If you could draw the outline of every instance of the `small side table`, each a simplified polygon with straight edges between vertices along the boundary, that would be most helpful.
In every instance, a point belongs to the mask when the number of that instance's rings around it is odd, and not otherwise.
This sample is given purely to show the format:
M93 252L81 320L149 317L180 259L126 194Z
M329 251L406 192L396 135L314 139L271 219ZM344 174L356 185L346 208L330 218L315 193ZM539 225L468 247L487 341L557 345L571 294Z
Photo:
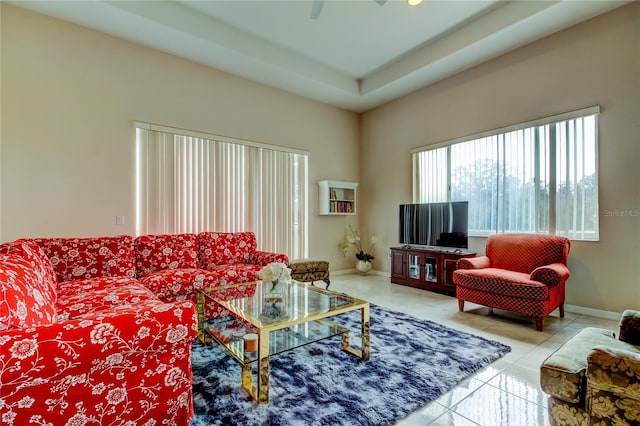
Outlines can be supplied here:
M330 284L329 273L329 262L320 260L298 259L290 262L289 266L291 269L291 277L297 281L306 282L310 282L314 285L314 281L324 281L326 285L325 289L328 289Z

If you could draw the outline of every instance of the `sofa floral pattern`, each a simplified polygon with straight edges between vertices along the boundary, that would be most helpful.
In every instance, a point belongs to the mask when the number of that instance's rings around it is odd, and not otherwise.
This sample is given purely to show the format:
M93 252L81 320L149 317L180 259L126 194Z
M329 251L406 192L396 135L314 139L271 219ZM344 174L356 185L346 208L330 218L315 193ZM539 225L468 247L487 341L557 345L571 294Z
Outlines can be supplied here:
M249 264L251 259L252 253L256 251L257 246L256 241L255 234L248 232L232 233L204 232L198 235L198 243L200 254L200 264L203 269L209 269L218 265L231 264Z
M123 305L134 305L158 298L154 293L134 279L127 277L99 277L99 278L80 280L62 283L58 287L58 296L57 313L59 319L65 319L72 318L98 311L113 309ZM92 295L88 299L87 294Z
M0 324L0 425L109 425L187 425L193 414L191 379L191 345L197 334L197 319L194 305L189 302L165 303L126 272L130 270L133 251L120 259L111 256L113 247L130 245L131 237L123 237L119 242L107 237L103 248L98 238L78 253L77 239L59 240L51 245L58 254L57 270L35 241L21 240L0 245ZM84 278L102 271L124 271L125 275ZM78 280L58 281L57 277L84 277ZM16 310L11 309L15 299L24 306ZM85 272L65 274L83 267Z
M148 275L157 271L173 270L180 269L199 269L197 234L165 234L163 235L147 235L141 236L135 239L136 276L139 277Z
M254 232L223 233L219 232L204 232L199 234L145 235L135 239L136 257L136 270L139 280L159 297L164 300L190 300L197 305L197 292L214 287L259 280L258 272L263 266L273 262L282 262L288 265L288 257L284 254L274 253L257 250L257 242ZM228 312L211 302L207 302L204 309L206 318L215 318L228 315Z
M257 242L254 232L223 233L205 232L199 234L152 235L140 236L135 240L136 256L136 275L143 284L164 300L173 300L176 296L190 294L211 287L259 280L258 273L261 267L272 262L278 261L289 264L287 255L256 250Z
M203 232L198 235L198 242L200 265L201 269L212 270L218 266L238 264L251 265L258 265L257 271L262 266L275 262L289 263L287 256L283 254L273 253L257 250L257 241L254 233L250 232L222 233L218 232Z
M640 312L628 310L623 313L617 339L612 331L590 327L581 330L544 361L541 367L541 387L549 396L549 414L552 425L590 426L621 425L640 425L640 346L636 345L640 336Z
M2 425L51 424L55 425L114 424L154 424L161 417L171 424L187 424L192 414L191 393L190 347L194 334L193 304L168 304L157 301L150 301L135 307L122 307L117 310L87 315L80 318L39 327L12 330L0 335L0 374L2 393L0 400Z
M195 305L197 291L210 287L256 280L261 266L274 261L288 262L287 255L257 251L254 233L207 233L203 236L192 234L132 237L128 236L85 238L51 238L25 239L0 245L0 425L187 425L193 414L191 378L191 344L198 334L198 322ZM204 308L209 318L227 314L221 308L210 305ZM200 253L211 255L205 260L209 269L204 269Z
M123 236L88 238L39 238L35 240L49 259L56 273L59 282L106 276L135 276L135 256L133 248L133 237L124 235Z
M57 299L55 274L51 268L47 268L45 263L39 260L44 257L37 244L24 240L0 246L0 331L13 328L36 326L56 321L56 311L55 304Z

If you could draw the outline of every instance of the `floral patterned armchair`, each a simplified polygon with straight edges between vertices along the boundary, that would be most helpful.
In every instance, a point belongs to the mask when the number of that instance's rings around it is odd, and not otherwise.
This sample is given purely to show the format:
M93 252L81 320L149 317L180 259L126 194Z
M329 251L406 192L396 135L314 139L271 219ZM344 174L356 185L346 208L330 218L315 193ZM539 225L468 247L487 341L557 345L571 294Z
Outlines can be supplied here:
M618 339L612 331L591 327L581 330L564 344L543 362L540 372L541 387L549 396L548 410L551 424L577 426L640 425L640 311L627 310L622 314L619 326Z

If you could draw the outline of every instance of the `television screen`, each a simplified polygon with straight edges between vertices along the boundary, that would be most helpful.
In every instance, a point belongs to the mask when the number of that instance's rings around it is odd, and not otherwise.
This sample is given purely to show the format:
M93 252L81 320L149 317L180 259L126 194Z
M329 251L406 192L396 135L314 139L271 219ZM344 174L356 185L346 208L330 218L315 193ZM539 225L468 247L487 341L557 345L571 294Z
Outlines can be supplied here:
M468 248L468 201L454 202L407 204L400 205L399 218L399 243L407 245L434 246L464 248Z

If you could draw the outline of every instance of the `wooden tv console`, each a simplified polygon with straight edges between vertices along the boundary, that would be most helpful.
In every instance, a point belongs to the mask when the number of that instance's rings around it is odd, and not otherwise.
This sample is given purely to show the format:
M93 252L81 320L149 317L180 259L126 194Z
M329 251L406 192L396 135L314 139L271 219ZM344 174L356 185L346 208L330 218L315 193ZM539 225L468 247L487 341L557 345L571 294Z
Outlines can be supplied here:
M391 283L411 286L454 296L456 292L453 276L457 260L461 258L475 257L477 253L459 249L444 247L430 247L405 246L391 248Z

